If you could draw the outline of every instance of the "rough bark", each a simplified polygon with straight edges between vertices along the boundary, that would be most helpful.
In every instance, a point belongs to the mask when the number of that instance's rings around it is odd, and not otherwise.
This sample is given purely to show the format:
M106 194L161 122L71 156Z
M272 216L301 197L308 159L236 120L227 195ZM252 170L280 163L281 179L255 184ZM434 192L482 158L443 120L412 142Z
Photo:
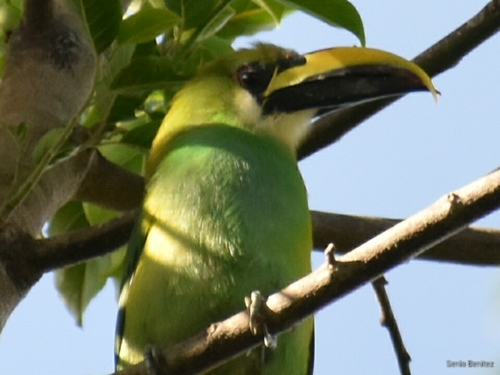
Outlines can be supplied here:
M3 214L1 218L3 225L11 228L4 231L0 245L3 261L7 255L25 257L24 250L19 244L13 245L12 236L38 236L44 223L65 203L75 195L95 154L92 150L85 151L48 169L39 179L32 181L32 187L27 195L14 204L9 201L36 167L37 161L33 154L41 138L52 130L69 126L88 99L93 87L96 63L94 52L85 27L77 12L64 0L25 0L25 13L20 25L11 35L5 61L5 68L0 87L0 175L0 204ZM2 291L0 306L0 330L13 309L24 296L40 275L34 275L28 279L13 278L12 264L1 262L0 267L0 287ZM20 234L20 229L27 234Z

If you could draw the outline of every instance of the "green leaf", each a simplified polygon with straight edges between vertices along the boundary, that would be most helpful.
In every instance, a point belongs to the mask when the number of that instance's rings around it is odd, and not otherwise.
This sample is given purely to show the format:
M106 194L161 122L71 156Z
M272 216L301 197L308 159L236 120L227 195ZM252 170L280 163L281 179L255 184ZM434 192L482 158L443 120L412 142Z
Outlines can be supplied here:
M78 326L82 327L83 321L83 313L91 300L104 286L102 278L95 277L96 267L90 266L95 262L89 262L58 270L55 274L55 281L56 287L66 306L75 319Z
M105 285L109 277L115 274L123 261L125 252L125 248L122 249L109 255L80 264L60 270L55 273L55 280L56 286L66 305L74 317L78 325L82 327L83 321L83 313L88 306L90 302L102 289Z
M252 0L257 4L258 4L260 8L265 10L266 11L271 15L274 20L276 25L278 25L279 24L284 13L286 7L283 5L272 0Z
M117 95L112 105L107 118L106 117L106 122L112 123L122 121L126 121L136 118L135 114L136 108L140 107L147 95L140 92L136 92L136 96Z
M82 5L87 23L94 45L95 49L98 54L102 52L111 44L118 34L122 17L120 0L82 0Z
M140 57L156 56L160 56L160 53L156 40L149 40L148 42L142 43L136 45L133 53L131 58L134 59Z
M218 14L204 27L202 32L198 38L198 40L202 40L214 35L236 14L236 11L230 7L226 7Z
M232 1L230 0L207 0L203 1L193 0L165 0L167 7L178 14L182 17L182 27L179 31L180 39L182 43L181 49L177 50L177 54L181 56L188 52L195 42L211 35L227 22L230 10L226 9Z
M206 64L208 62L225 56L234 51L229 40L216 36L212 36L212 37L202 41L197 44L197 48L201 56L201 60L200 65Z
M285 15L290 13L293 9L282 4L274 0L257 0L253 1L245 0L237 0L230 5L237 10L237 14L232 18L226 24L217 34L218 36L229 40L233 40L240 36L246 35L248 36L253 35L261 31L270 30L276 27L281 21Z
M34 160L38 163L42 158L57 142L64 132L64 128L55 128L46 133L37 143L33 152L33 156Z
M83 310L79 290L81 289L82 280L82 276L85 272L85 264L84 264L55 271L56 287L64 303L75 319L78 325L81 326ZM48 233L52 236L65 234L74 230L86 227L89 225L80 202L69 202L56 213L51 220L48 227Z
M47 229L50 237L56 236L57 235L66 234L74 230L83 228L88 226L89 224L85 216L84 211L80 202L69 202L57 211L50 221Z
M83 203L83 208L86 217L90 225L97 225L106 222L119 216L118 212L103 208L103 207L99 206L89 203Z
M140 147L149 150L151 147L152 142L161 124L162 120L155 120L147 123L136 127L126 133L122 138L121 143Z
M147 90L160 89L173 84L183 83L185 78L177 74L174 70L170 61L166 58L153 56L141 57L134 59L124 68L117 75L109 87L113 90L125 90L129 92L134 92L137 90Z
M94 104L92 110L94 122L88 125L103 123L109 123L108 118L112 110L118 95L118 93L110 90L110 86L114 78L123 68L129 64L136 48L136 45L127 44L123 44L114 49L110 60L107 60L105 65L103 67L101 78L96 81L95 94L93 100ZM129 111L133 112L135 107L130 107ZM137 92L133 94L136 96Z
M77 324L81 327L83 320L83 313L90 302L105 285L109 277L119 275L124 257L125 249L121 249L106 256L73 266L55 271L55 281L56 287L64 303L75 319ZM48 227L48 233L52 236L66 234L72 231L90 226L81 202L69 202L58 211L51 220ZM106 213L99 216L99 212L96 207L96 211L91 213L92 220L96 222L105 219Z
M180 17L174 13L166 9L148 8L144 8L135 14L129 17L122 22L117 39L119 43L141 43L149 41L155 38L159 35L170 30L180 22Z
M222 5L230 3L226 0L166 0L165 1L166 7L178 15L183 18L183 26L184 30L188 30L192 28L197 28L201 26L205 27L206 24L215 16Z
M144 160L144 153L136 148L123 144L112 143L114 144L105 144L99 147L99 149L103 155L112 162L130 170L137 173L142 173L142 169Z
M363 46L364 46L366 42L362 20L356 8L347 0L277 0L283 4L291 6L310 14L315 17L334 26L340 27L346 29L354 34L360 41Z
M276 27L276 23L275 20L271 14L265 10L260 8L256 8L238 14L229 21L220 31L217 35L228 40L233 40L240 36L247 35L245 36L250 36L262 31L270 30Z
M21 20L22 14L21 9L8 3L4 3L0 5L0 28L4 31L12 31L18 25Z

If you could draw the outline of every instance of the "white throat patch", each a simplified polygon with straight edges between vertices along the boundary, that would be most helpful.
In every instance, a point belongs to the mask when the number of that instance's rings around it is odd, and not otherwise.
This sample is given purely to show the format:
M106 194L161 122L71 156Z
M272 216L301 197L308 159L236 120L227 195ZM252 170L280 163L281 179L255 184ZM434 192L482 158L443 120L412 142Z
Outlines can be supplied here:
M261 106L250 93L245 90L238 90L235 96L234 100L239 116L242 122L242 126L256 133L269 135L277 139L295 154L298 146L308 132L311 121L315 114L315 110L311 109L288 113L276 113L267 115L263 115Z

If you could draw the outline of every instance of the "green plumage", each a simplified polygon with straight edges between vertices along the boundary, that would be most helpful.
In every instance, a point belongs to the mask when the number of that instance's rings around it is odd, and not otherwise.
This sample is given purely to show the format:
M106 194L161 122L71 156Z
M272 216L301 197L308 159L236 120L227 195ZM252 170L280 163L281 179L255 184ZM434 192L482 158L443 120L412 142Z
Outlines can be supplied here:
M162 347L168 347L192 336L216 321L226 318L244 308L244 297L258 289L265 295L272 293L310 272L311 226L305 189L293 155L275 139L226 125L212 125L187 129L168 142L168 152L149 182L141 224L135 236L144 238L145 243L128 292L123 329L127 347L133 350L138 357L127 359L133 362L141 360L145 346L153 343ZM301 326L281 337L276 351L267 351L263 362L259 349L251 356L242 357L213 372L213 374L306 374L308 370L313 321L309 320ZM141 252L141 247L131 247L130 252Z
M120 298L116 353L118 369L142 361L145 348L150 344L168 348L207 328L211 323L222 320L244 309L244 298L256 290L267 296L310 272L310 253L312 246L311 224L305 188L290 143L265 133L269 127L258 128L261 118L259 100L242 85L238 77L240 67L250 62L277 63L286 51L273 46L261 45L255 49L241 51L208 67L179 92L153 144L148 166L148 181L143 209L129 245L127 274ZM290 332L280 336L276 350L258 348L214 370L209 374L246 375L304 375L312 372L313 324L312 317Z
M306 134L311 120L316 114L373 99L424 89L437 93L428 77L418 66L393 54L367 48L343 48L322 50L301 56L294 52L270 45L259 45L253 49L239 51L206 67L178 93L153 143L146 173L148 181L143 210L129 245L127 273L120 298L116 355L119 368L142 361L145 348L150 344L168 348L207 328L211 323L225 319L244 308L244 298L257 289L265 296L275 292L310 272L310 253L312 246L311 222L305 188L295 160L296 149ZM293 330L280 336L276 350L258 348L211 371L210 375L304 375L312 373L313 321L309 318Z

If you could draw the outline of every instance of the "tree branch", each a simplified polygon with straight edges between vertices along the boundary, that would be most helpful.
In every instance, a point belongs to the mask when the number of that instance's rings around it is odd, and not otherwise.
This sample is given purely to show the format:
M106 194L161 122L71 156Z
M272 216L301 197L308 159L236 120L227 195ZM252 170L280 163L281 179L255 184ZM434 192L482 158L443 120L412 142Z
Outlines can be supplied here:
M37 259L37 263L42 272L49 272L62 267L79 263L104 255L113 251L127 243L133 228L137 215L137 211L130 211L121 217L103 224L71 233L43 240L35 240L33 245L35 249L34 253Z
M494 0L489 3L477 14L468 21L415 58L414 62L421 66L430 76L435 76L457 65L462 58L487 39L495 34L500 26L500 0ZM299 148L298 157L302 159L339 140L343 136L362 122L398 99L394 98L373 102L325 115L316 121L303 145ZM130 176L123 176L122 180L116 181L118 190L129 189L131 200L137 199L138 190L128 188L137 182ZM99 184L93 188L91 179L87 183L87 188L93 189L94 193L99 193ZM110 197L105 195L100 198L95 194L92 199L106 200ZM130 186L127 181L132 181Z
M345 253L365 242L400 222L400 220L381 218L354 216L312 211L314 243L315 248L320 249L325 248L329 243L334 242L338 253ZM500 265L500 230L481 228L468 228L454 236L436 245L428 251L419 255L417 259L455 263L464 265L487 266L495 266Z
M76 194L75 199L93 203L101 206L120 211L129 210L139 207L142 202L144 191L144 178L111 162L105 158L98 152L92 162Z
M36 269L35 274L52 271L59 268L72 265L107 254L127 243L136 219L137 211L132 211L119 218L101 225L78 230L69 234L46 239L36 240L20 233L15 236L7 236L0 248L0 258L3 245L5 249L11 248L20 242L17 236L23 237L23 248L24 254L31 253L30 259ZM334 242L336 246L336 252L342 254L347 252L395 225L401 221L391 219L362 217L312 211L314 239L314 245L316 249L325 248L329 243ZM417 259L456 263L464 265L470 265L495 266L500 264L500 230L480 228L468 228L438 244L428 251L419 255Z
M500 0L494 0L489 3L476 15L457 29L419 55L414 61L423 67L430 75L434 76L456 65L460 59L488 38L495 34L500 24ZM315 247L323 248L333 240L340 253L348 251L363 242L386 229L396 224L396 220L361 217L313 212ZM500 265L500 231L485 229L469 229L423 254L420 259L425 259L475 265ZM301 149L299 155L305 157L337 140L364 120L395 100L371 103L324 117L316 122L310 137ZM112 173L116 185L120 191L125 191L131 202L141 198L143 192L136 188L137 184L133 176ZM92 187L96 179L89 178L84 189L92 190L92 201L107 199L98 196L102 191ZM108 175L110 170L101 164L93 176ZM84 198L86 193L82 188L81 194ZM469 251L472 247L476 251Z
M411 358L403 342L402 337L387 294L385 287L387 285L387 281L383 275L377 278L372 282L372 286L375 292L381 311L381 317L380 321L382 326L386 327L389 333L395 351L399 366L401 375L411 375L410 366Z
M290 329L299 322L320 309L342 297L398 265L411 259L461 230L471 222L478 219L500 207L500 171L496 171L440 199L432 205L398 224L336 260L323 265L315 271L268 298L267 305L276 314L266 324L270 334L278 334ZM262 338L254 336L250 331L248 314L245 310L222 322L212 324L207 330L188 340L177 345L165 352L169 375L201 372L262 344ZM144 365L141 363L116 373L116 375L146 375Z
M497 32L500 27L500 0L492 0L478 13L465 23L412 60L419 65L432 77L437 75L457 65L463 57ZM373 102L325 115L317 120L298 152L299 159L304 158L325 147L335 142L362 122L400 98L400 97Z
M31 265L29 267L36 275L89 260L109 253L127 243L135 223L137 211L130 211L120 218L100 225L79 230L69 234L46 239L35 239L11 228L0 244L0 259L4 250L11 248L17 248L20 242L19 238L23 238L22 245L24 257L29 257ZM336 252L341 254L347 252L400 222L401 221L389 219L361 217L312 211L314 239L314 245L316 249L325 248L330 242L335 242ZM500 264L500 230L480 228L469 228L436 245L428 251L419 255L417 259L456 263L466 265L496 266Z
M0 302L0 332L14 308L41 275L37 270L36 257L29 247L33 239L17 227L34 236L38 234L49 217L72 197L81 179L81 173L85 171L88 154L84 152L48 170L28 184L23 184L28 175L39 165L33 153L42 137L54 129L62 129L75 117L87 100L92 91L96 67L96 57L87 30L73 4L66 0L24 0L24 14L20 24L11 34L0 84L0 190L0 206L7 202L16 204L3 211L5 215L0 230L0 288L2 295ZM14 199L20 185L26 187L22 195ZM54 183L57 177L59 184Z

